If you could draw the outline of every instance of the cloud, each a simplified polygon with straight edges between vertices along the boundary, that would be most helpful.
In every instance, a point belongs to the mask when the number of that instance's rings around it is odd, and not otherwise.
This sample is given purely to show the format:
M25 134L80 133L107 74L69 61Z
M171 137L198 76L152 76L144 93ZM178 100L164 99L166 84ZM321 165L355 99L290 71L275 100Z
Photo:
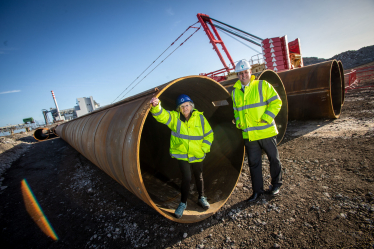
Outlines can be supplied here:
M10 91L0 92L0 94L5 94L12 93L19 92L22 90L14 90Z
M172 8L167 8L169 9L166 9L167 14L171 15L171 16L175 15L174 10L173 12Z

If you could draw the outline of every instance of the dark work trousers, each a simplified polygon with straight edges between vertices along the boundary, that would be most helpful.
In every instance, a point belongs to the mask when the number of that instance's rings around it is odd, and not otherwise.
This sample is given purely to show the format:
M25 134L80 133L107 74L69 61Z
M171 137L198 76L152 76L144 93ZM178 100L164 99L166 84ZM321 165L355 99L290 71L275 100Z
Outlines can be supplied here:
M244 140L246 150L248 157L248 162L250 170L251 177L252 183L253 193L264 193L262 170L262 150L264 150L267 155L270 162L270 169L271 183L273 187L280 186L282 185L282 173L278 150L277 147L276 136L272 137L255 141L250 141L247 139Z
M190 185L192 176L191 171L191 169L193 173L196 181L197 189L199 196L199 198L203 196L204 196L204 192L203 173L203 163L201 162L194 163L190 163L186 161L178 160L178 162L180 169L182 173L181 197L181 202L186 203L187 203L188 196L190 189Z

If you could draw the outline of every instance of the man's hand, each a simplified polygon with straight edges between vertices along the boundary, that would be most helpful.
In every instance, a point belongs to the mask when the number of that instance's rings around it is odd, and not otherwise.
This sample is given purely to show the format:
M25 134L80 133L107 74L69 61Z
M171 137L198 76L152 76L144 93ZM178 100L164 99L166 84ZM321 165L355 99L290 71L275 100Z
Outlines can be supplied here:
M154 107L158 105L160 100L158 98L154 97L153 97L150 102L152 105Z
M235 126L236 122L233 118L232 122ZM241 128L241 124L239 123L237 126L237 128Z
M260 123L266 123L267 125L267 122L263 120L261 120Z

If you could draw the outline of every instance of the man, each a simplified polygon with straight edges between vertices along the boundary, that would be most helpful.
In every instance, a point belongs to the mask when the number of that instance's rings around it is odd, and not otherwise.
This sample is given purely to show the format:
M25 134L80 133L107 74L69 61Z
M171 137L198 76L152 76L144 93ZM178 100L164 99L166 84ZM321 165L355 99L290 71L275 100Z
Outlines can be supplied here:
M281 163L280 162L276 139L278 132L274 119L281 109L282 102L272 85L263 80L255 80L255 76L251 76L251 67L248 61L244 60L240 60L237 64L235 70L239 79L235 84L232 93L233 105L236 128L241 129L246 149L252 182L253 193L247 202L254 202L264 193L262 171L262 149L266 153L270 162L271 185L267 192L273 195L278 194L282 181Z

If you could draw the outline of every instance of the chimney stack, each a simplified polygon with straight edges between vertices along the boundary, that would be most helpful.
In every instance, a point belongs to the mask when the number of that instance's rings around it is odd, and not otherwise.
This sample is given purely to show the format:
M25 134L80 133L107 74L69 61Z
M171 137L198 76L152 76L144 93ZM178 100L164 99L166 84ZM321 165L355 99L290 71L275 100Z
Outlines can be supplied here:
M60 121L61 119L61 118L59 110L55 96L53 90L51 92L53 97L54 103L55 101L56 108L58 115Z

